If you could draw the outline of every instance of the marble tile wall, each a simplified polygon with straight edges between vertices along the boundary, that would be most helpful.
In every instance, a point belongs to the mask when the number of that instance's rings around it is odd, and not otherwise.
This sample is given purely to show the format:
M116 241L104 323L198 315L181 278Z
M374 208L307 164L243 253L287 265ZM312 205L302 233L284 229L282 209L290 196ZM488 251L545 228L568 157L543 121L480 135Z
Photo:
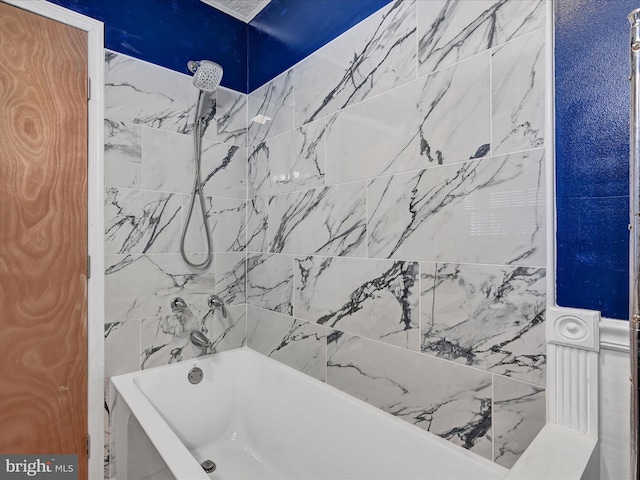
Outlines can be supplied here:
M105 478L112 478L115 471L114 449L110 442L109 427L114 401L109 388L109 378L116 375L167 364L246 345L246 234L247 96L222 88L217 89L215 114L210 104L202 144L202 182L208 226L212 237L213 259L205 270L192 269L183 261L179 252L182 228L187 222L194 176L193 143L193 119L197 93L190 77L145 62L107 51L105 77L105 374ZM205 234L200 205L196 202L184 248L193 261L203 261L206 252ZM207 297L215 293L222 297L227 306L227 318L208 310ZM198 329L210 339L211 345L204 353L190 343L189 333ZM179 296L187 302L188 309L179 315L171 312L170 301Z
M105 321L106 377L190 358L199 354L187 341L189 330L196 328L209 335L216 350L244 345L246 335L245 251L246 243L246 120L247 96L221 88L216 92L216 112L210 107L202 147L202 188L205 195L205 209L212 238L213 260L206 270L193 269L183 261L179 252L181 232L187 221L194 176L193 141L193 114L197 92L190 77L119 54L107 52L105 79ZM200 206L196 200L184 248L194 262L205 259L205 235ZM219 312L212 316L208 310L207 297L214 293L223 297L230 308L228 318L222 319ZM170 301L180 295L190 307L184 314L176 315L171 312Z
M545 6L543 0L397 0L248 96L247 204L247 345L506 467L511 466L545 423L545 230L544 81ZM173 206L164 196L153 201ZM158 238L156 248L169 248Z

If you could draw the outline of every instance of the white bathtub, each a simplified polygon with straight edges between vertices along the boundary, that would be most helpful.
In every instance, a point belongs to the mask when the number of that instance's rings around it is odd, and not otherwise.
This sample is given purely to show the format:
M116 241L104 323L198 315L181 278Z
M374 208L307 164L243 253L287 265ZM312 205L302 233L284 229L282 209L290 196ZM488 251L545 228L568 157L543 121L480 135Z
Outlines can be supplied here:
M111 378L118 395L114 429L116 448L116 473L118 480L150 478L155 480L176 478L182 480L213 479L459 479L501 479L508 473L506 469L377 409L336 389L251 350L244 348L218 354L202 359ZM186 375L196 365L204 371L202 383L191 385ZM218 465L214 473L206 474L199 464L208 458Z

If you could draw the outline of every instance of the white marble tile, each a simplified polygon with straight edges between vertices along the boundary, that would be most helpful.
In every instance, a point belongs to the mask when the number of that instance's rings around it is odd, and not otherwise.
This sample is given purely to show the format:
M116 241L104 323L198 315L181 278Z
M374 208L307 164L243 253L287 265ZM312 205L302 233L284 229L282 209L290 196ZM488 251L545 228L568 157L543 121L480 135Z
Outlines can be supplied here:
M131 188L140 188L142 184L142 128L139 126L104 120L104 139L105 143L104 156L104 182L106 186L113 186Z
M247 171L247 184L248 198L264 197L270 195L271 187L269 160L269 150L266 142L260 142L255 145L248 148Z
M202 150L202 188L205 195L242 199L246 199L246 171L247 155L246 148L217 143L209 143L204 140Z
M246 303L246 259L244 253L215 253L215 260L216 286L215 292L222 298L225 305L237 305Z
M185 227L187 228L184 245L184 250L191 262L195 262L191 254L195 252L207 252L207 241L205 223L202 213L202 208L199 195L196 197L190 214L190 209L191 195L180 195L181 199L181 237ZM212 232L213 229L212 224L214 221L214 212L215 208L214 203L217 199L210 197L203 196L203 200L206 217L206 226L211 235L211 245L214 244ZM213 245L211 250L215 251Z
M243 346L246 341L246 310L244 306L227 308L227 317L223 318L219 310L213 316L210 311L188 312L182 314L143 319L141 323L141 350L140 365L143 369L175 363L205 355ZM200 331L209 339L210 343L205 352L190 342L190 335L192 331Z
M253 146L269 138L283 133L293 129L293 73L290 69L248 95L248 145Z
M140 342L140 320L132 320L124 322L110 322L105 324L104 340L105 360L105 378L109 379L113 376L129 373L139 370L140 364L139 360Z
M487 155L490 148L490 88L489 75L490 57L488 52L436 72L421 79L339 112L328 121L326 180L330 184L458 162Z
M377 178L368 184L368 255L372 257L393 258L407 258L419 260L537 266L545 266L545 223L544 150L534 151L470 161L461 164L434 168L417 172Z
M184 193L193 192L195 170L193 136L177 134L154 129L146 128L143 131L143 183L144 189ZM246 169L246 149L233 145L219 143L208 140L202 140L201 175L202 189L205 195L243 199L246 195L245 179Z
M244 147L247 145L247 95L223 87L219 87L216 91L216 109L215 114L204 131L203 137L223 143L236 145Z
M192 82L191 77L156 65L112 52L107 51L105 57L105 118L111 121L142 125L180 133L189 133L193 127L193 113L198 91Z
M211 344L207 351L210 354L242 347L246 345L247 338L246 319L246 305L230 305L226 307L227 315L225 318L218 309L213 316L205 313L198 326L201 332L210 340Z
M327 383L371 404L467 449L491 459L491 375L481 371L374 341L331 330L327 338L328 346Z
M295 126L301 125L335 112L347 106L416 78L417 62L416 17L416 2L412 0L393 2L372 15L304 60L294 68L295 91Z
M152 128L142 128L143 142L143 188L149 190L185 193L190 193L193 187L195 170L194 161L193 138L189 136Z
M143 319L141 323L141 349L140 368L144 369L178 362L197 357L200 352L198 348L191 344L189 337L190 327L198 322L191 311L183 315L170 315Z
M190 310L194 311L207 308L206 300L215 290L215 279L213 262L206 271L192 269L183 260L180 254L149 254L145 255L105 255L105 322L115 322L171 314L170 301L176 297L182 297L186 302ZM195 254L193 259L200 262L204 259L204 254Z
M327 119L327 141L326 172L325 176L327 184L343 183L350 180L367 178L387 173L399 172L426 167L426 161L420 154L418 134L419 121L417 104L420 86L416 81L400 87L345 109Z
M261 198L255 198L247 201L247 250L250 252L268 252L268 215L269 199L265 197Z
M277 253L335 255L346 256L365 256L366 195L364 182L356 182L343 185L314 189L271 197L269 205L269 243L271 251Z
M544 146L545 122L545 30L539 30L492 50L492 142L495 153L505 153Z
M546 279L544 268L452 264L438 263L434 274L434 264L421 264L421 347L423 352L540 385L545 385L546 347L545 339Z
M248 304L288 315L292 314L293 265L293 257L286 255L248 254L247 259L247 300Z
M256 145L250 149L248 161L249 195L253 197L280 194L313 187L324 186L325 154L325 123L323 119L267 140Z
M545 4L542 0L431 0L418 2L419 74L423 75L469 57L475 54L545 26Z
M326 381L326 327L306 322L284 315L248 305L247 330L247 345L251 348L322 381Z
M211 236L211 244L213 252L231 252L244 250L246 239L246 202L238 199L204 197L208 225ZM190 220L185 241L185 252L206 252L206 236L199 196L196 196L193 208L193 212ZM182 199L182 229L186 225L191 199L191 195L184 195Z
M180 225L181 212L179 195L168 193L133 190L110 187L105 192L105 254L122 253L167 253L179 251Z
M510 469L545 424L545 392L544 388L516 381L499 376L494 376L494 390L493 421L495 442L494 461Z
M294 317L350 333L417 351L419 338L418 329L418 263L412 262L310 256L306 257L296 257L294 265Z
M183 74L140 60L113 52L107 51L105 55L105 118L112 122L135 124L177 133L189 134L193 132L195 109L199 91L193 84L192 76ZM213 109L213 98L209 96L208 113L205 122L204 137L214 140L242 146L246 146L246 95L221 87L215 92L217 109Z

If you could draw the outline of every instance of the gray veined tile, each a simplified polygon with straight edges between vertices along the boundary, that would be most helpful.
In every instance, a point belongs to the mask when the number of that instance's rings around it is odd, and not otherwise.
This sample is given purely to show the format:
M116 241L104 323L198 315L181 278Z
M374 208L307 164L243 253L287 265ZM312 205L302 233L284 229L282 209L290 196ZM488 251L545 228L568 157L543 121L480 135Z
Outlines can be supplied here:
M422 81L419 104L419 133L420 155L426 158L429 164L439 164L452 163L485 156L489 153L490 145L489 121L490 115L489 53L478 55L426 76Z
M244 250L246 239L246 202L239 199L204 197L205 207L211 240L211 244L213 252L231 252ZM206 235L199 196L196 196L185 239L185 252L206 252ZM182 229L186 226L192 195L184 195L182 199Z
M545 26L545 3L541 0L432 0L428 2L418 1L419 74L423 75L469 57L482 51L496 46Z
M494 429L495 443L494 462L509 468L513 465L543 427L546 420L545 389L499 376L494 376Z
M107 51L105 57L105 118L111 121L142 125L179 133L189 133L193 127L193 111L197 97L197 90L194 86L190 77L156 65L112 52Z
M199 196L195 197L194 203L190 214L191 195L180 195L181 199L181 237L185 227L187 228L185 237L184 248L186 254L190 261L195 262L195 259L190 258L192 253L202 252L207 253L207 240L205 228L205 222L203 218L202 209ZM214 213L214 199L211 197L203 197L204 209L206 217L206 224L211 235ZM214 252L216 249L212 247Z
M251 148L248 160L248 172L250 197L281 194L312 187L324 186L325 152L325 121L321 120L290 131L262 142Z
M216 280L215 291L217 295L221 297L225 305L237 305L246 303L246 259L244 253L215 253L215 264Z
M254 198L247 201L247 250L250 252L268 252L268 213L269 199L265 197L260 198Z
M269 243L271 251L277 253L333 255L340 256L365 256L366 206L365 182L355 182L350 184L314 189L271 197L269 205Z
M170 193L166 193L123 189L112 187L106 189L105 196L105 253L167 253L179 251L180 219L180 197Z
M248 254L247 259L247 300L248 304L288 315L292 315L293 264L293 257L287 255L271 254Z
M121 123L105 120L104 125L104 139L105 143L104 156L104 185L131 188L140 188L142 183L142 130L140 126Z
M215 290L214 262L205 270L196 270L186 265L180 254L149 254L145 255L105 255L105 322L115 322L171 314L170 303L174 297L183 297L191 311L206 308L206 299ZM189 256L195 261L200 262L204 260L204 254L194 254Z
M144 147L143 152L143 173L145 189L189 194L193 191L195 167L193 137L153 129L145 128L143 132ZM246 167L246 149L233 145L219 143L204 139L202 143L201 166L201 183L204 194L210 196L226 197L244 199L246 195L245 179Z
M176 133L191 134L194 128L195 108L198 96L198 89L194 86L192 77L143 61L113 52L107 51L105 55L105 118L113 122L135 124ZM246 146L246 95L223 88L219 88L216 93L217 109L213 109L213 97L207 97L204 133L206 138L242 146Z
M486 156L490 149L490 88L489 77L490 57L488 52L464 61L366 101L343 110L328 120L326 179L331 184L420 169Z
M464 163L374 179L368 184L368 256L381 258L407 258L431 261L455 261L463 263L480 263L545 266L545 221L544 150L534 151L470 161Z
M372 15L294 67L295 89L295 125L298 126L321 118L368 97L378 94L416 78L416 2L412 0L393 2Z
M330 331L327 340L328 344L327 383L354 396L452 442L491 459L491 375L481 371L399 348L336 331Z
M183 361L196 357L200 351L190 343L189 336L190 326L196 323L195 316L190 312L183 315L170 315L143 319L141 323L140 368L144 369Z
M230 305L226 307L227 315L225 318L218 309L215 313L205 313L201 315L200 323L196 326L209 340L211 345L207 353L211 354L232 349L239 348L246 345L246 309L245 305Z
M418 351L418 263L414 262L343 258L339 257L297 257L294 264L294 315L298 318L376 340Z
M179 362L229 349L238 348L244 345L246 341L246 310L244 306L230 306L227 310L227 317L223 318L220 311L191 311L181 314L164 316L153 318L143 319L141 323L141 338L140 367L144 369ZM210 342L210 346L204 352L198 347L192 344L190 337L191 331L198 331L204 334Z
M544 322L546 305L545 268L478 265L444 264L438 263L434 279L433 264L423 264L421 287L421 317L422 351L426 353L541 385L545 382L546 351Z
M544 146L545 122L545 30L539 30L493 50L492 51L492 141L495 153L505 153Z
M202 189L205 195L241 199L246 199L246 172L247 154L246 149L239 146L219 143L214 143L204 140L202 147L202 158L201 171Z
M205 130L203 136L209 139L228 144L238 145L243 147L247 146L247 95L227 89L223 87L219 87L216 91L216 111L208 126Z
M293 126L293 72L289 70L248 95L248 145L253 146L269 138L291 130Z
M144 146L143 155L143 188L149 190L185 193L190 193L193 187L195 170L194 159L193 138L187 135L173 133L151 128L144 128L142 133Z
M247 332L247 345L251 348L322 381L326 381L326 327L306 322L270 311L248 305Z

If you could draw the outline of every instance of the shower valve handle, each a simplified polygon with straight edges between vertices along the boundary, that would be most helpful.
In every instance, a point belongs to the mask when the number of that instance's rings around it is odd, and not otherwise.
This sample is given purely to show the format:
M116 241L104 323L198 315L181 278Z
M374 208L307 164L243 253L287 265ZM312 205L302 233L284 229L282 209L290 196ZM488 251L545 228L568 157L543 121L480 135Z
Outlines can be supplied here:
M219 296L215 295L211 295L208 299L208 305L211 311L215 313L215 309L219 308L222 310L222 314L225 319L227 316L227 311L225 306L222 300Z

